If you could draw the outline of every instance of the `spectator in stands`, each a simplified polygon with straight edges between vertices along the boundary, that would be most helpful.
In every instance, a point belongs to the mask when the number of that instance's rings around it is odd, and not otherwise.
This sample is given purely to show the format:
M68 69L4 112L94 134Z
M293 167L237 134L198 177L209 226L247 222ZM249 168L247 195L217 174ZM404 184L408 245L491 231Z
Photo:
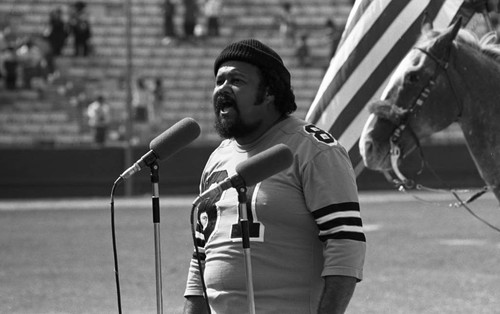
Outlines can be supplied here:
M177 38L177 35L175 29L174 19L176 8L174 3L170 0L164 0L163 7L163 23L164 39L163 37L162 43L167 45Z
M222 0L207 0L204 7L205 11L205 16L207 20L207 35L214 37L219 36L220 32L220 16L222 12L222 4L223 6Z
M9 90L14 90L17 88L18 70L19 63L16 52L15 48L9 45L5 50L2 57L2 68L4 83L5 88Z
M0 52L3 52L8 46L8 44L4 34L4 32L1 28L0 30Z
M22 74L23 88L28 89L32 89L32 83L33 79L37 78L43 78L44 69L46 66L46 61L43 53L39 46L35 45L33 40L34 39L30 38L18 49L17 53L20 63L22 70Z
M3 63L4 53L7 47L7 44L5 40L5 39L2 28L1 30L0 28L0 79L3 79L3 74L4 70L3 69Z
M300 40L295 52L299 67L307 67L311 65L311 60L310 49L307 41L308 39L308 33L304 33L300 35Z
M285 2L282 4L281 11L277 16L277 20L279 24L279 29L280 35L284 44L288 46L292 46L295 45L295 39L296 25L295 18L293 12L293 7L291 2Z
M89 131L89 127L88 123L87 112L88 106L91 101L90 98L85 89L85 82L76 80L66 80L60 91L63 96L64 94L68 100L69 98L70 111L71 117L77 122L79 129L82 134Z
M165 92L162 79L160 77L156 77L153 84L151 93L152 97L152 106L151 114L150 125L153 131L160 131L162 119L161 116L164 98L164 94Z
M48 27L45 31L44 34L51 47L53 56L56 57L60 56L65 45L69 32L68 26L66 22L63 17L63 11L61 7L58 7L49 13L49 22Z
M158 77L155 80L153 90L153 102L154 112L156 113L160 113L163 105L164 95L165 91L164 90L162 78Z
M6 39L4 34L3 29L0 29L0 63L1 65L2 55L4 52L9 46L9 44Z
M325 25L327 29L327 33L326 35L328 39L330 42L330 56L329 54L330 60L335 55L337 48L341 38L341 30L332 19L327 19Z
M69 23L71 31L74 41L74 56L83 56L85 57L89 55L91 50L90 41L92 36L91 27L88 14L86 10L86 3L81 1L77 1L74 5L72 15Z
M20 43L21 40L19 36L18 25L15 23L9 23L8 21L8 25L5 26L2 31L3 37L4 43L5 41L6 46L10 46L17 47Z
M184 0L184 19L183 23L184 31L184 35L187 40L191 40L193 38L194 34L195 27L197 24L197 22L199 11L197 0Z
M41 34L32 37L33 42L36 47L38 47L42 55L42 60L39 75L36 76L33 81L33 84L39 93L39 97L43 99L49 77L52 82L54 78L55 64L54 58L50 44L45 37Z
M104 145L107 139L107 135L111 120L110 106L106 102L104 96L99 95L94 102L89 105L87 111L88 121L89 125L93 132L94 138L95 143L99 145Z
M132 102L134 113L134 121L138 123L144 123L148 122L153 115L154 109L152 109L153 103L153 97L151 92L146 83L145 78L138 78L136 82L136 87L133 94L133 102Z

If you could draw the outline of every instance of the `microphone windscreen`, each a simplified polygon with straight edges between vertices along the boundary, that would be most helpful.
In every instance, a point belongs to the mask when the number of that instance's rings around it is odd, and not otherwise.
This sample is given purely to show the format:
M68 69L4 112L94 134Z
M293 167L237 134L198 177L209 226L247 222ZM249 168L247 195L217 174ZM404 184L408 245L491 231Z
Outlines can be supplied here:
M155 138L150 143L150 149L156 154L157 158L161 160L169 157L196 139L201 133L200 127L194 119L190 118L184 118Z
M293 159L293 155L290 149L284 144L278 144L247 159L236 166L236 171L244 181L247 186L252 186L288 168L292 163Z

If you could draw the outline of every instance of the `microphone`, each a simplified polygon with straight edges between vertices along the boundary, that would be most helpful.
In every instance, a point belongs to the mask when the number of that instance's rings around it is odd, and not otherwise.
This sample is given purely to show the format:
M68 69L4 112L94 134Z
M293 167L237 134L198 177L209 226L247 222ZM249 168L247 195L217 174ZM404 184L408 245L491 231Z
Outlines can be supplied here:
M200 127L194 119L190 118L185 118L178 122L155 138L150 143L150 151L144 155L129 168L122 173L118 179L119 180L127 179L147 166L149 166L157 160L162 160L167 158L174 154L197 138L201 132Z
M193 203L194 206L198 205L204 199L213 197L232 187L237 188L245 186L252 186L286 169L292 164L293 158L291 150L284 144L278 144L247 159L236 166L236 174L222 181L206 190L195 199Z

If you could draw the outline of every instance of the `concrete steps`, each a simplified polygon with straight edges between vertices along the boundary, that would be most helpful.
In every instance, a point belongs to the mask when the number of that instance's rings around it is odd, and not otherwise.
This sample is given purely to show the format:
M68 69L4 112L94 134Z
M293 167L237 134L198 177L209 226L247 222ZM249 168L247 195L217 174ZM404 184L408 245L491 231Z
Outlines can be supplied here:
M329 43L321 36L326 18L334 18L338 24L345 22L352 4L350 0L337 0L333 2L325 0L293 1L298 24L302 30L311 32L311 49L315 62L312 68L298 68L293 48L282 45L275 18L280 8L281 0L227 0L221 19L221 37L198 39L195 44L184 42L168 45L162 45L162 0L132 0L132 84L138 78L144 78L150 83L157 78L161 79L165 90L164 99L159 115L163 129L188 115L199 122L203 130L200 140L211 142L219 141L212 128L211 96L213 85L213 60L226 44L239 39L255 37L270 45L279 52L292 73L292 81L299 109L296 115L304 117L321 81L325 69L328 63ZM69 103L75 96L71 85L77 85L89 100L103 93L112 107L115 127L118 131L126 112L126 76L127 62L125 28L125 9L121 0L87 0L87 6L92 23L94 53L86 58L72 58L72 39L70 38L64 51L65 55L56 61L61 75L53 90L63 90L63 96L55 94L52 98L56 108L48 109L46 116L7 116L4 121L30 121L36 124L60 124L60 127L13 127L11 122L1 131L4 136L18 130L24 136L43 134L66 143L71 140L61 138L61 133L74 134L78 128L83 140L73 139L77 142L85 142L89 135L81 123L79 109L70 104L66 106L68 120L49 120L61 114L61 103ZM0 16L5 16L14 23L18 34L38 34L46 25L49 12L56 7L70 5L66 0L3 0L0 4ZM138 140L147 141L155 136L159 128L146 129ZM178 8L175 20L177 29L181 34L183 7L181 3ZM13 102L27 102L24 100L14 100ZM2 116L5 108L0 108ZM5 143L0 136L0 144Z

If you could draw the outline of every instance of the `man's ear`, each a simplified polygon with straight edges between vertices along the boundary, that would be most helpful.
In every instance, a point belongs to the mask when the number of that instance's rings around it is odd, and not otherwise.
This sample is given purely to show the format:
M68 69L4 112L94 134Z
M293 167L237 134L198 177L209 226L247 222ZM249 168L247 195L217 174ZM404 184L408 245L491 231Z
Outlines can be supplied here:
M267 89L264 97L264 103L268 104L269 103L274 103L275 97L274 95L270 94L268 90Z

